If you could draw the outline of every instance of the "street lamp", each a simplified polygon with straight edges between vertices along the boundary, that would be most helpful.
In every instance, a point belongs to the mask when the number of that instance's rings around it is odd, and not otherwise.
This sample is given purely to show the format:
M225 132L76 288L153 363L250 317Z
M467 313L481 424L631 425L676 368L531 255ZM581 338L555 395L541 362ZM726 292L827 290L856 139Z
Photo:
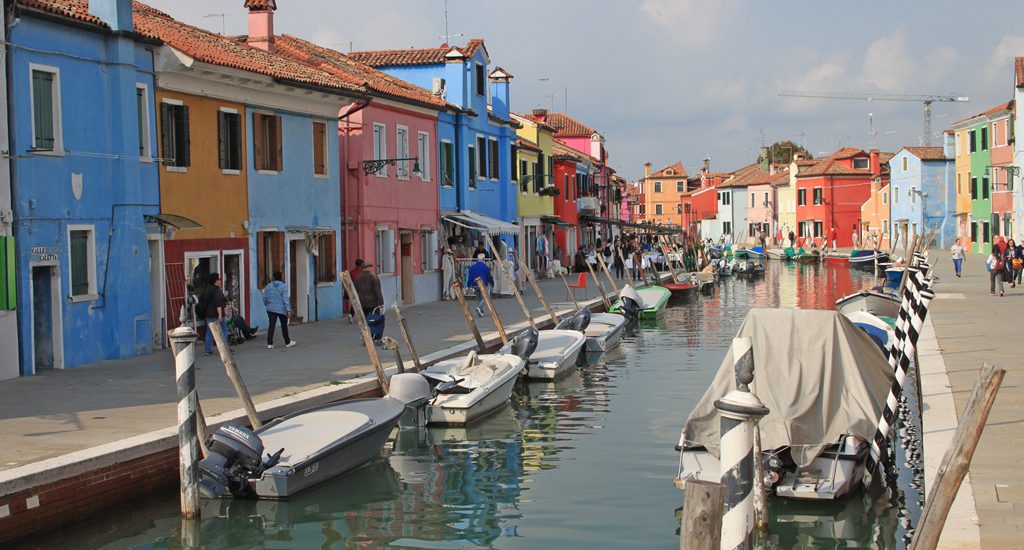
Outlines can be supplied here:
M377 173L383 168L388 165L394 166L396 162L413 160L414 162L412 173L420 173L419 157L407 157L405 158L377 159L364 161L364 174L369 175Z
M998 166L988 165L985 170L985 175L989 177L993 169L1002 169L1007 175L1007 190L1013 190L1013 177L1020 175L1020 167L1014 165L1006 166Z

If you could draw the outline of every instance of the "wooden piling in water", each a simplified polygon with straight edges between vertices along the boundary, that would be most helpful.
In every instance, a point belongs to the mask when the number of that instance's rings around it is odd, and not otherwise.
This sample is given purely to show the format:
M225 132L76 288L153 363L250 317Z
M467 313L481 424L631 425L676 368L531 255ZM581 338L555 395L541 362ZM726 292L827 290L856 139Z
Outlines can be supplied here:
M196 333L191 327L183 326L170 331L169 336L174 350L176 383L178 402L177 411L179 458L180 496L180 509L182 518L189 519L199 518L200 510L197 431L196 421L195 352Z
M504 347L508 342L508 338L502 323L501 322L495 307L491 300L489 293L487 292L486 285L479 279L477 279L476 284L491 314L493 322L495 323L500 338Z
M580 306L573 294L572 290L563 274L559 273L559 275L563 281L566 288L568 297L570 298L576 310L580 310Z
M606 263L601 255L597 255L598 261L610 284L613 292L619 291L618 286L608 268Z
M523 271L528 281L542 304L545 308L554 324L559 323L559 318L546 298L543 294L531 270L527 267L521 271ZM525 262L521 261L521 265Z
M684 499L683 512L680 530L680 550L719 550L720 546L723 513L725 501L725 487L721 483L697 480L687 480L684 486Z
M511 287L515 298L516 299L528 322L531 327L536 330L538 328L529 309L526 305L518 288L507 269L503 261L499 259L497 262L505 277L512 283Z
M361 303L350 275L347 271L341 271L341 276L343 285L348 296L352 307L368 354L375 371L379 386L380 386L382 393L386 395L389 391L389 386L387 378L377 352Z
M398 304L393 304L392 308L396 316L396 319L406 346L409 350L416 372L422 371L422 366L421 362L410 335L406 321Z
M611 309L611 305L608 299L607 294L599 278L597 277L593 268L589 262L585 261L584 263L586 264L591 277L594 281L601 295L602 301L604 305L606 310Z
M482 352L486 351L486 345L483 339L470 310L460 283L456 282L452 284L452 288L458 302L463 312L468 325L478 345L478 349Z
M250 394L239 371L219 323L207 324L207 330L210 330L222 361L225 367L227 374L244 406L246 413L251 425L254 429L263 426L261 422Z
M384 336L381 341L383 349L391 350L395 353L396 366L398 373L405 373L404 361L401 356L400 347L397 341L390 337Z

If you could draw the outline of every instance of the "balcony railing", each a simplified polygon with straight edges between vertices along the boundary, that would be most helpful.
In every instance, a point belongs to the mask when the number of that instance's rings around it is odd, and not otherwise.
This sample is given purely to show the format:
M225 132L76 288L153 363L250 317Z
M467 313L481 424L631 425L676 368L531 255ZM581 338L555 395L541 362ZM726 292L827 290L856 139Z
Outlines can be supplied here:
M579 197L577 201L578 212L582 214L589 214L596 213L600 208L600 203L598 197Z

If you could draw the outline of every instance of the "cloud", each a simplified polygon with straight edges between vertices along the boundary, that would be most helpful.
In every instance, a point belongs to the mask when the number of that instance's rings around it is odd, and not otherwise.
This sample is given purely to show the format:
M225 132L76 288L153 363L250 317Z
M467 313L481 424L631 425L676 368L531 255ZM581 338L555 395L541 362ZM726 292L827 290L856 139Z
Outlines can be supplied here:
M672 38L694 46L710 44L714 39L722 37L726 14L730 13L735 4L735 0L716 0L712 1L698 0L644 0L640 8L654 23L672 31Z
M996 86L1005 86L1010 94L1009 87L1013 77L1013 57L1024 55L1024 36L1007 36L1003 37L991 53L985 67L983 76L988 84Z

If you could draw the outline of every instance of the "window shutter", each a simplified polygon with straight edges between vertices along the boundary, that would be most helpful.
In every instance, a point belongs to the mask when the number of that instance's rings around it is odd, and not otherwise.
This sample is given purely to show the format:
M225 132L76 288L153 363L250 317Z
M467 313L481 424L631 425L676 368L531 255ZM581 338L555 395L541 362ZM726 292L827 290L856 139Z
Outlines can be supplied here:
M182 159L180 166L190 166L190 142L189 109L187 105L180 106L181 143L183 144Z
M314 173L319 175L326 174L325 157L325 153L326 149L325 144L326 124L315 121L312 125L313 133L313 147Z
M283 170L283 154L282 131L282 122L280 116L272 116L273 123L275 155L275 170L279 172Z
M229 124L227 118L227 114L222 111L218 111L217 121L218 127L218 140L219 162L219 166L222 170L230 168L229 151L230 136Z
M275 232L273 235L274 255L275 265L272 266L273 270L281 270L283 274L285 271L285 264L284 260L285 256L285 249L284 234L280 232Z
M266 168L265 161L265 141L267 133L264 127L264 116L259 113L253 113L253 133L254 155L254 166L256 170L262 170Z
M161 144L160 154L163 160L164 164L173 164L172 158L174 157L172 138L173 133L171 109L171 105L164 103L160 103L160 134Z
M243 147L242 142L241 115L235 114L229 118L231 129L230 135L231 139L230 151L231 153L231 168L238 170L242 170L242 151Z
M89 288L88 261L88 233L85 231L72 231L70 235L71 277L71 292L72 296L76 296L88 294Z
M256 239L257 245L257 261L258 271L257 275L258 283L258 287L261 289L265 287L267 283L268 277L266 266L266 256L265 233L259 232Z

